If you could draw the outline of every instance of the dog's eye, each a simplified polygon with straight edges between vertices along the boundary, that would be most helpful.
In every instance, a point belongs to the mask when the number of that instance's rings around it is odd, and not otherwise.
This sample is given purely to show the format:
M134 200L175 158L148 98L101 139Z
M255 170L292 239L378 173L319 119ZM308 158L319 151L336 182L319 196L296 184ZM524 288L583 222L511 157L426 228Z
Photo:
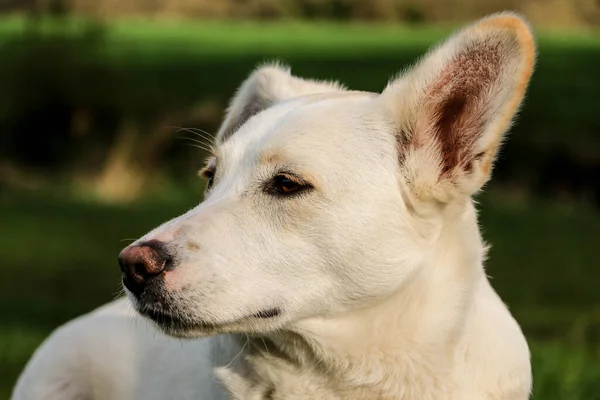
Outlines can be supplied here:
M297 194L313 188L311 185L294 176L287 174L277 174L273 179L271 184L267 186L267 192L274 195L283 196L289 196Z
M300 185L296 182L283 176L279 176L275 178L275 182L279 191L283 194L290 194L295 192L299 190L300 189Z
M214 183L214 178L216 171L217 170L213 167L205 167L200 173L201 175L207 179L207 181L206 190L210 190L212 187Z

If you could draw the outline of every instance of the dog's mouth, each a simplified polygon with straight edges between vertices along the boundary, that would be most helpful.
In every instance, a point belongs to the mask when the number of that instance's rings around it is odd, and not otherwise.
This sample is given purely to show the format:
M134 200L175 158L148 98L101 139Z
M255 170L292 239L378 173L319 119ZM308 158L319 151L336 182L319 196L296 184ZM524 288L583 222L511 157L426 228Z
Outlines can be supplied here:
M265 309L241 318L217 323L188 318L178 313L155 308L143 307L139 307L138 310L141 314L150 319L162 329L167 334L178 337L192 337L210 335L220 333L233 332L245 330L250 331L256 330L257 325L260 325L261 321L274 319L282 315L282 310L277 307Z
M201 337L223 333L251 333L258 332L262 333L269 330L282 323L284 314L281 307L266 307L235 318L219 320L207 319L188 309L177 306L178 302L177 296L168 294L162 286L162 282L155 282L140 294L131 298L136 309L141 315L151 320L163 331L172 336L187 338Z

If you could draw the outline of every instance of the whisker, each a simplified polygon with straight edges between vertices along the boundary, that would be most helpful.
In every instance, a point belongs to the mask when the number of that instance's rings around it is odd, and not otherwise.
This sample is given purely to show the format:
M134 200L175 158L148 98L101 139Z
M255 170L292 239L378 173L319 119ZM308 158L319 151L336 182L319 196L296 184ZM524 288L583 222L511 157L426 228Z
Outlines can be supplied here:
M184 136L177 138L179 139L183 139L191 141L202 145L208 146L210 145L202 141L197 139Z
M200 137L202 137L214 143L216 139L214 135L206 131L199 128L187 128L188 131L193 133Z
M182 145L184 145L196 148L204 151L205 152L210 152L210 149L207 149L203 147L197 145L185 143Z
M250 340L248 335L246 333L246 341L242 348L238 353L226 366L226 368L230 367L240 356L245 350L246 346L249 345Z
M118 290L117 291L113 293L113 300L117 300L118 299L126 296L127 294L123 286L120 286Z
M186 131L190 132L204 139L209 141L214 144L216 139L214 135L210 134L210 133L199 128L186 128Z
M267 345L263 337L261 335L261 340L264 346L267 353L268 354L270 355L270 353Z
M205 150L209 152L213 152L214 150L213 146L211 145L195 139L193 138L185 137L181 137L178 139L182 139L187 140L196 144Z
M183 145L194 147L202 150L209 153L213 151L211 148L208 148L204 146L198 144L190 143L183 143Z
M187 128L175 126L171 128L175 128L177 133L182 132L187 132L191 133L204 140L208 142L212 145L214 145L216 140L214 136L210 134L210 133L198 128Z

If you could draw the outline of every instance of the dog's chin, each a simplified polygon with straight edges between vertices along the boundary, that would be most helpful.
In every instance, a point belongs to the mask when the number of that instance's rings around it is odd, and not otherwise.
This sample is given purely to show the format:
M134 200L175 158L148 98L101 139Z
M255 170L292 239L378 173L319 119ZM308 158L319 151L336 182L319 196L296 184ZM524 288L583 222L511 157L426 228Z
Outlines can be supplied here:
M145 308L138 308L138 312L145 317L151 320L161 331L170 336L186 339L193 339L227 333L264 334L279 328L281 324L280 317L282 311L278 308L268 309L242 318L224 322L215 323L197 319L191 319L173 314L168 312Z

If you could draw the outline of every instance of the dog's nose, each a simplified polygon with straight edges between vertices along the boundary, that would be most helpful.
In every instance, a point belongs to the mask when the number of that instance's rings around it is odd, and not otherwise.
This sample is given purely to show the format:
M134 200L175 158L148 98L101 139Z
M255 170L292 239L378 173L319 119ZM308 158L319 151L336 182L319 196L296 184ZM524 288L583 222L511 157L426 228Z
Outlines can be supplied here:
M120 267L123 274L123 283L133 294L137 295L141 293L149 280L158 276L172 263L172 259L168 253L164 248L164 244L160 242L151 241L128 247L121 251L118 258Z

